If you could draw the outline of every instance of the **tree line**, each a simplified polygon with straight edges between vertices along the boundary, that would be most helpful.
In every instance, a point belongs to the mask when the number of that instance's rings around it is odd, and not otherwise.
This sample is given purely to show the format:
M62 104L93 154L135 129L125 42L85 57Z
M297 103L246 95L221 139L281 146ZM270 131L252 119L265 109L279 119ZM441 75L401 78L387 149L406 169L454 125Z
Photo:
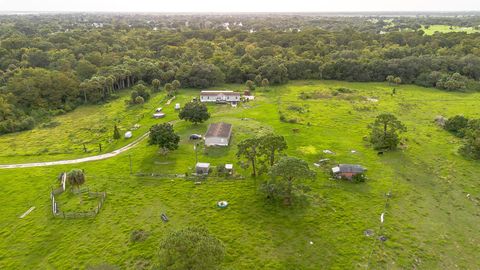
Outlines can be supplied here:
M239 16L234 18L222 16L164 16L142 15L135 16L70 14L58 16L0 16L0 134L29 129L44 118L69 111L82 104L107 102L118 95L118 91L142 83L155 89L175 89L175 85L202 89L225 83L247 83L248 88L262 83L281 84L300 79L328 79L352 81L384 81L392 77L399 83L409 83L451 91L480 90L480 34L452 33L425 35L412 18L396 18L389 22L412 30L404 31L391 30L384 19L373 20L359 17L271 16ZM457 25L474 25L478 17L458 18ZM442 22L437 18L421 19L422 24ZM231 22L229 28L225 27L225 20ZM453 19L445 19L451 24Z

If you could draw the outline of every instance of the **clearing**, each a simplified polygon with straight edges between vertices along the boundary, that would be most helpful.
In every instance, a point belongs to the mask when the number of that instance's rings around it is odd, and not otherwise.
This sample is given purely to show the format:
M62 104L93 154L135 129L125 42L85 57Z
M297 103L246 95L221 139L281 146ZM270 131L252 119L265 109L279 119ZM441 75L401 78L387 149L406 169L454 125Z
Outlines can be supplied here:
M472 269L480 266L478 225L480 221L479 205L468 197L478 198L480 194L478 162L465 159L456 153L461 141L435 125L433 121L437 115L451 116L459 113L471 118L480 117L479 94L447 92L407 85L397 86L397 95L391 96L392 87L385 83L351 83L332 81L295 81L286 85L270 87L268 92L257 88L255 101L240 105L236 108L226 105L208 105L213 118L205 123L195 125L182 121L175 122L175 130L182 136L179 149L164 156L144 140L135 147L110 159L79 164L22 169L0 170L2 212L0 216L0 269L60 269L79 268L106 263L126 269L149 269L138 267L156 264L159 244L168 232L189 226L203 225L226 244L226 255L223 265L224 269L387 269L417 268L422 269ZM178 119L173 107L176 102L183 103L200 93L195 90L180 90L180 94L170 106L159 106L164 94L158 94L142 107L126 109L121 99L105 105L81 107L74 112L54 118L61 125L44 130L40 129L0 137L0 145L5 151L0 158L1 163L22 163L75 158L95 154L83 152L79 143L85 141L105 143L104 153L128 144L129 140L109 143L114 120L121 117L122 132L136 123L142 124L135 136L145 133L152 124ZM269 130L285 136L289 146L287 153L307 160L318 173L318 178L310 183L309 205L286 208L268 203L256 187L264 176L251 180L248 170L241 169L235 157L237 143L243 139ZM86 169L86 186L93 190L106 191L108 195L101 212L93 219L62 219L52 217L49 194L59 173L73 168ZM213 164L233 163L235 170L246 178L234 180L211 178L200 185L177 177L150 176L191 172L195 164L193 144L187 137L193 133L204 134L209 123L221 121L234 124L231 147L199 150L199 161ZM407 148L378 156L362 138L369 133L367 126L380 112L393 112L407 127ZM332 180L312 164L324 156L325 148L336 153L326 157L342 163L359 163L368 168L368 181L360 184ZM150 235L144 242L130 243L131 231L146 230ZM149 117L155 107L164 107L168 117L156 120ZM228 201L229 207L220 211L215 204L222 199ZM217 89L242 90L243 85L225 85ZM33 205L37 208L22 220L18 217ZM160 214L165 212L170 221L164 224ZM129 155L132 161L134 175L130 174ZM376 239L382 235L388 237L384 243ZM380 227L380 216L384 212L384 224ZM386 205L388 191L392 194ZM96 132L103 127L106 132Z

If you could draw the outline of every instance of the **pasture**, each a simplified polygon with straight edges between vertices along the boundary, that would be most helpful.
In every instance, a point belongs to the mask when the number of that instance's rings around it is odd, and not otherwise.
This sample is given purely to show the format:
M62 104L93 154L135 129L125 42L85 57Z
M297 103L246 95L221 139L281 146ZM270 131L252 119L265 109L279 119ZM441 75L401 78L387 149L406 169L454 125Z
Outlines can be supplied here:
M85 141L93 145L102 141L105 153L126 144L128 140L110 141L113 125L117 121L123 132L137 123L142 126L134 133L135 137L144 134L153 123L171 121L181 138L179 149L164 155L145 141L129 151L111 159L74 165L23 169L0 170L0 202L2 209L0 216L0 269L82 269L106 263L124 269L149 269L156 264L159 244L168 232L189 226L204 226L226 245L226 256L222 268L228 269L470 269L478 267L480 208L480 195L478 162L465 159L456 152L462 141L437 126L433 121L437 115L452 116L459 113L472 118L480 118L479 93L455 93L407 85L397 86L397 95L391 95L393 86L383 83L352 83L332 81L295 81L288 84L255 90L256 99L233 108L228 105L208 105L212 117L205 123L195 125L179 120L173 108L176 102L184 103L198 94L198 90L183 89L171 105L164 105L164 93L156 94L143 106L127 108L122 101L128 94L106 105L86 106L52 120L61 124L48 128L39 127L31 131L0 136L1 155L0 163L28 162L65 159L97 154L94 150L85 154L78 144ZM270 131L285 136L288 143L287 154L305 159L318 174L316 180L304 182L311 187L307 203L288 208L268 202L258 190L258 185L266 176L250 177L250 169L241 169L235 156L237 143L245 138ZM52 217L49 193L59 173L73 168L85 169L87 186L93 190L105 190L108 195L101 212L93 219L62 219ZM234 124L232 145L226 148L199 149L198 160L212 164L233 163L236 172L246 178L233 180L211 178L199 185L178 177L163 177L154 175L191 173L196 162L192 143L187 137L192 133L204 134L209 123L223 121ZM368 134L367 126L381 112L393 112L408 128L402 149L379 156L363 138ZM332 162L361 164L368 168L367 182L358 184L330 179L330 175L312 164L321 158L330 158ZM130 239L131 232L142 229L149 233L146 241L133 243ZM158 121L149 116L155 107L163 107L168 116ZM228 200L229 208L220 210L214 205L220 200ZM218 89L243 90L243 85L225 85ZM22 220L18 217L32 206L37 208ZM161 213L166 213L171 220L167 223L161 222ZM368 229L373 230L375 236L366 237L363 232ZM386 242L378 241L378 236L387 236ZM383 225L379 219L383 212L385 219ZM133 174L129 174L131 158ZM335 154L323 154L328 149Z
M432 25L428 26L428 28L424 26L420 29L424 31L426 35L432 35L436 33L437 32L441 33L460 32L464 32L468 34L476 33L480 32L480 30L476 29L472 27L448 26L450 25Z

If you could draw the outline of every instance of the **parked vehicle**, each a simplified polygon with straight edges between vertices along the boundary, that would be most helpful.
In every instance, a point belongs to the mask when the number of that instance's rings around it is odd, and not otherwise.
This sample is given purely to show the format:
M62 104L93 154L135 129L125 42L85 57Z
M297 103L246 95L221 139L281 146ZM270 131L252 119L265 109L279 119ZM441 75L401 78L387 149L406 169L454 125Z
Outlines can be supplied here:
M197 140L202 139L202 135L196 134L191 134L189 138L191 140Z

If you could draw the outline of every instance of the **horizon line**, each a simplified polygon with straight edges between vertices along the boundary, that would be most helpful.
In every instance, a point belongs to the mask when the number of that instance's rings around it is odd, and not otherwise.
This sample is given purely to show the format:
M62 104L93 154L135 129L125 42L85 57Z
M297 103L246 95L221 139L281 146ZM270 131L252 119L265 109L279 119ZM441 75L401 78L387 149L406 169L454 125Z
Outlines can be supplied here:
M449 10L451 11L443 10L416 10L394 11L389 10L377 11L370 10L358 11L116 11L94 10L89 11L87 10L41 10L37 11L33 10L28 11L26 10L0 10L0 14L17 13L102 13L113 14L117 13L132 14L373 14L377 13L400 14L412 14L446 13L456 14L461 13L479 13L480 16L480 10Z

